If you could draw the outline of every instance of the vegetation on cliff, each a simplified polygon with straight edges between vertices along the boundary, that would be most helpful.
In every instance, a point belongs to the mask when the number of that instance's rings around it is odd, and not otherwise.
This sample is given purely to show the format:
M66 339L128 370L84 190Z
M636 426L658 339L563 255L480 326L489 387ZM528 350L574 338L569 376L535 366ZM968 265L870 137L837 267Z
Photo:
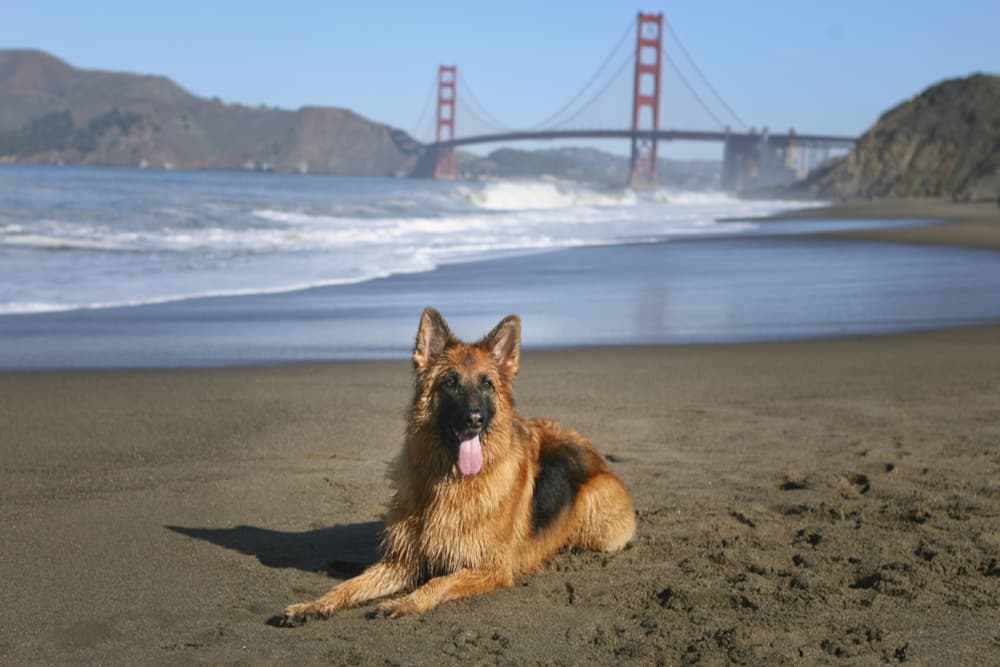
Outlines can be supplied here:
M292 111L263 107L250 107L197 97L164 77L78 69L46 53L32 50L0 50L0 161L192 168L221 168L315 172L379 176L409 174L423 147L404 132L366 119L344 108L312 107Z
M862 136L852 151L841 160L811 174L798 188L805 187L820 197L834 199L908 197L948 197L958 200L996 199L1000 191L1000 76L977 74L969 77L944 81L884 113L873 127Z

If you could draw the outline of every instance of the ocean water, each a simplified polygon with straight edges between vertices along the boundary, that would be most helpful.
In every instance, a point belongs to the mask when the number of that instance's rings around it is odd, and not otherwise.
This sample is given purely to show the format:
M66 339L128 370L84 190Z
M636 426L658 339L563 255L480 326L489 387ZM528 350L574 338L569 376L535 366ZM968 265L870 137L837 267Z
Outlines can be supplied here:
M1000 321L1000 253L969 249L821 239L801 235L818 229L924 224L930 221L877 221L716 222L762 215L804 204L765 201L745 202L720 194L595 188L555 182L468 183L265 174L0 166L0 370L165 366L203 366L408 356L422 307L437 306L462 338L476 338L509 312L522 314L525 347L787 340L938 328Z
M743 202L724 195L594 188L548 182L465 183L244 173L0 166L0 315L144 304L209 296L259 294L321 286L356 283L392 275L428 271L443 264L574 247L754 233L759 226L748 223L716 223L715 218L763 215L792 205L786 202Z

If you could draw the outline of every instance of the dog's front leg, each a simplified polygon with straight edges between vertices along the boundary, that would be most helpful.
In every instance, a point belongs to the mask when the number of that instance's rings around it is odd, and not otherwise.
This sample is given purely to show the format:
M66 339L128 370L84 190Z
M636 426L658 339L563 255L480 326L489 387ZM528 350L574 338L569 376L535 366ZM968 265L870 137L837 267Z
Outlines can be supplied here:
M372 566L361 574L336 586L320 598L310 602L289 606L279 620L281 625L288 626L298 625L311 618L328 618L335 610L358 605L377 598L392 594L414 583L414 574L411 569L400 563L383 561Z
M393 618L409 614L421 614L444 602L468 596L486 593L499 588L510 586L513 582L513 577L510 572L499 569L480 570L462 569L454 573L432 579L411 593L400 598L388 601L378 607L383 614Z

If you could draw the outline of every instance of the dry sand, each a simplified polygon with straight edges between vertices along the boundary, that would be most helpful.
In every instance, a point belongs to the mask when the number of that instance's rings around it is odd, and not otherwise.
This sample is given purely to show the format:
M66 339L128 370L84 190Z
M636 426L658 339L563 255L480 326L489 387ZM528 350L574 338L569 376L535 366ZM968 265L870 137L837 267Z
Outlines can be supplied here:
M1000 326L906 335L779 344L630 348L528 352L517 391L520 410L574 425L598 443L635 497L640 528L634 546L614 556L567 552L513 589L447 604L421 618L372 619L367 606L292 630L265 623L289 603L312 597L374 559L379 517L386 499L385 466L399 447L411 382L406 362L365 362L247 369L0 374L0 571L3 606L0 659L3 664L618 664L1000 664Z

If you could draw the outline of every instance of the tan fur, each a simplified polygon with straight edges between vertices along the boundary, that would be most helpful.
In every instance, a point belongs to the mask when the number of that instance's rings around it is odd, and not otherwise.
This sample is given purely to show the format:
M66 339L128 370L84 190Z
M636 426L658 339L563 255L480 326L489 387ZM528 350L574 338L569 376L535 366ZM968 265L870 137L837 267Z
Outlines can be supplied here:
M512 389L520 361L520 321L515 315L504 319L489 335L474 345L455 340L440 314L428 307L422 315L413 357L417 379L406 440L390 474L394 491L386 521L382 560L360 575L338 585L315 601L291 606L285 611L284 622L291 625L311 617L327 617L334 611L406 590L409 594L384 602L379 609L389 616L425 612L443 602L511 585L520 576L535 570L562 548L575 547L608 552L620 549L634 536L635 522L632 498L588 439L549 420L521 418L514 410ZM436 422L439 401L434 390L444 373L456 373L464 380L488 374L495 387L495 411L489 430L482 435L483 467L479 474L464 476L457 470L454 458L442 445ZM539 455L558 447L573 447L587 475L572 502L543 530L532 532L532 499L540 469Z

